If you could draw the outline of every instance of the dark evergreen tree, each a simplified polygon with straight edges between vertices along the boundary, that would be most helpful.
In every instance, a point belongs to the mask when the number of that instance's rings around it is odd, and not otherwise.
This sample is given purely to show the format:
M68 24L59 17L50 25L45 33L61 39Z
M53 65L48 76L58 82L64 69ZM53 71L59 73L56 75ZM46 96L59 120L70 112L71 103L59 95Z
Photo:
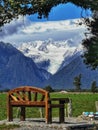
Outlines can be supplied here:
M96 81L93 81L91 85L91 92L95 93L96 91L97 93L97 88Z
M79 75L75 77L73 83L75 86L75 90L77 91L81 91L81 86L80 88L81 84L81 74L79 74Z

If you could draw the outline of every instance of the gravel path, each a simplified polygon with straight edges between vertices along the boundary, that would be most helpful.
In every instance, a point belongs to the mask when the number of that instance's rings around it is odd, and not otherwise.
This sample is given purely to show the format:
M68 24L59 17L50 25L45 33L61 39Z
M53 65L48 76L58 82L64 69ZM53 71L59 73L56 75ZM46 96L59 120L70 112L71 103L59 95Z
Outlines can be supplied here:
M92 125L96 122L95 121L91 121L83 120L79 118L64 118L66 119L65 122L60 124L61 123L59 123L57 118L55 119L53 119L53 123L51 124L46 124L44 119L39 118L35 119L35 118L33 119L26 119L26 121L20 121L19 119L15 119L11 122L9 122L6 120L0 121L0 124L4 124L2 123L9 124L16 124L21 126L20 128L16 128L13 130L69 130L69 127L72 126L79 126L88 125ZM98 121L97 122L98 124Z

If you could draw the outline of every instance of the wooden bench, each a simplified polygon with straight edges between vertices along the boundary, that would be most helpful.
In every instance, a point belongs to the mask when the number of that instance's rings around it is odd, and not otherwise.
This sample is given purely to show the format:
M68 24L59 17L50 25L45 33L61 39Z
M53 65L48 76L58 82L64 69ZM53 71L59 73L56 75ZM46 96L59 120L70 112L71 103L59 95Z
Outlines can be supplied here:
M13 119L13 107L20 107L20 120L23 121L25 120L25 108L28 107L44 107L45 109L45 119L46 123L52 123L52 108L59 108L59 119L60 123L64 122L64 104L69 102L69 99L67 98L54 98L50 99L49 92L45 90L38 88L30 86L21 86L23 87L19 87L9 91L8 93L8 97L7 98L8 102L7 111L8 121L12 121ZM56 101L55 100L59 102L57 104L53 104L52 101Z

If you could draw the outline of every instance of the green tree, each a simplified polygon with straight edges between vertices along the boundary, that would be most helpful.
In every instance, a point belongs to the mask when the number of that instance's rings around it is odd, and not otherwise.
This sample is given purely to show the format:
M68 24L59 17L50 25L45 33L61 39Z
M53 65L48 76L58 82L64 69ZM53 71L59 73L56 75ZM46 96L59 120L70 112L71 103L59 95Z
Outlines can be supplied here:
M54 91L50 85L49 85L44 88L44 89L49 92L53 92Z
M85 51L83 56L84 58L84 63L88 65L86 66L93 68L91 69L96 69L98 66L98 17L96 18L92 21L87 21L87 24L90 30L91 30L91 34L93 34L92 37L89 38L89 37L83 40L83 43L82 43L85 48Z
M76 4L76 5L81 7L85 9L85 10L87 9L91 9L93 11L98 10L98 0L92 1L94 0L78 0L80 1L76 0L0 0L0 26L4 25L4 24L9 22L14 18L18 18L19 15L23 15L23 16L28 14L29 15L33 14L38 13L38 17L41 18L44 16L44 17L48 17L49 13L52 8L52 7L56 6L60 4L65 4L69 2ZM66 14L68 13L66 12L65 12ZM82 18L82 15L81 16Z
M80 91L81 89L80 85L81 87L81 74L79 74L79 75L75 77L73 83L75 86L76 91Z
M91 92L95 93L96 91L97 93L97 88L96 81L93 81L91 85Z

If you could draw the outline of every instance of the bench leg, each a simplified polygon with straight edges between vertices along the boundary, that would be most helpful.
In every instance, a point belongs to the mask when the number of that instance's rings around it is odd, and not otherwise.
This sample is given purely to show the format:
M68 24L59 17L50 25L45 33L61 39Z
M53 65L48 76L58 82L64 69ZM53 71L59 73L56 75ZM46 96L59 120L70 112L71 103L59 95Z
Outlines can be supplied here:
M59 121L60 123L64 123L65 119L64 120L65 117L64 106L60 108L59 109Z
M8 121L13 121L13 109L11 105L8 105L7 115L8 117Z
M20 119L21 121L25 121L25 107L21 107L20 115Z
M51 106L48 110L49 114L48 112L48 122L46 123L51 124L52 122L52 109Z

